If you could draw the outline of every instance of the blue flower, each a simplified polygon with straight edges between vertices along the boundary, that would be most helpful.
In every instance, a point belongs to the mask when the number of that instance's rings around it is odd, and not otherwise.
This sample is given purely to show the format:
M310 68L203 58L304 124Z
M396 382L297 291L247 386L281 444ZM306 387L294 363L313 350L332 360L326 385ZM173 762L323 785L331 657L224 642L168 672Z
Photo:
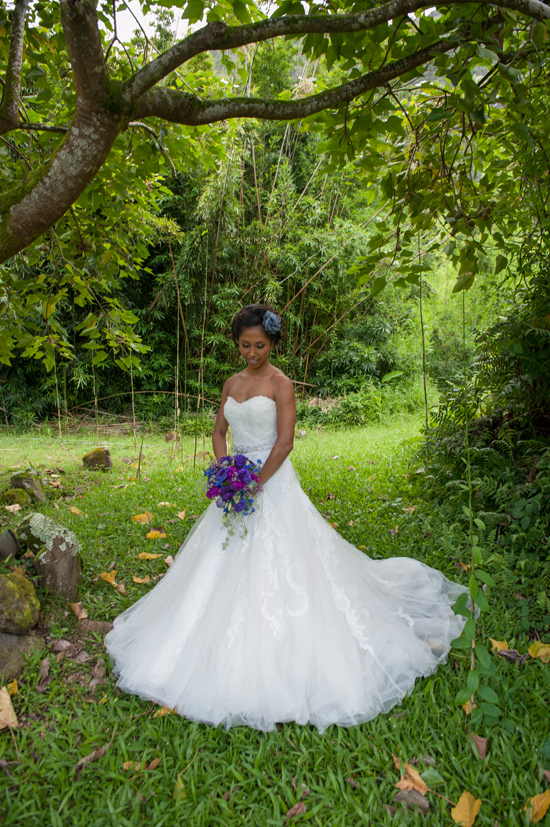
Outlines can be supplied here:
M262 323L267 333L271 335L278 333L281 329L281 319L273 312L269 310L265 312Z

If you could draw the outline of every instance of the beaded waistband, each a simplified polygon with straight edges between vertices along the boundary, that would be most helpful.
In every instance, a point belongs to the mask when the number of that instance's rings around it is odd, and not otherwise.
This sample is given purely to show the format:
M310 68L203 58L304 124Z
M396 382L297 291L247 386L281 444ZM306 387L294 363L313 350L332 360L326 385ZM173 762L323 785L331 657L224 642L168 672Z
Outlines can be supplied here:
M264 451L271 450L275 444L275 440L271 442L267 442L252 446L233 446L233 455L238 454L243 454L248 456L251 452L258 451Z

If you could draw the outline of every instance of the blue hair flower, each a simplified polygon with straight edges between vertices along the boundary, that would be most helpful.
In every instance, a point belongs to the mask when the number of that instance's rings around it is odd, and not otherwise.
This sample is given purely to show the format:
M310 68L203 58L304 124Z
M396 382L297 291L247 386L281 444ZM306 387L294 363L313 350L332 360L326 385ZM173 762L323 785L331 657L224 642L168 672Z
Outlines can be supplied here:
M267 333L271 335L280 332L281 328L281 320L276 314L271 311L267 310L264 315L262 324Z

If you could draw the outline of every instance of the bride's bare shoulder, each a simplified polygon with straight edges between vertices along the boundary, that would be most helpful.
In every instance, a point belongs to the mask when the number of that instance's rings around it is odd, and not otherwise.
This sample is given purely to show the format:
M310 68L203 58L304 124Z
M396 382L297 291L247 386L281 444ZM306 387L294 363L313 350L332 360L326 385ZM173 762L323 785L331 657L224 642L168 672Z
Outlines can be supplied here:
M275 371L271 378L272 385L274 392L274 397L280 396L286 398L290 397L294 398L294 386L289 377L284 374L281 370L275 368Z

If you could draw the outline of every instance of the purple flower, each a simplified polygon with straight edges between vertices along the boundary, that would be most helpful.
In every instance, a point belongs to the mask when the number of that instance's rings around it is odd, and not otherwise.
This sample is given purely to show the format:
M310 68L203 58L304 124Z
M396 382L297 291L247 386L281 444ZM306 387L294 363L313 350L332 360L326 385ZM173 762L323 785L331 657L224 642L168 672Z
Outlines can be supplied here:
M235 513L236 512L241 512L245 510L247 506L246 507L246 502L243 500L239 500L234 506Z
M245 468L244 468L239 471L239 477L240 481L244 484L249 484L251 481L251 474L249 470Z
M233 458L234 464L237 468L242 468L247 462L247 457L241 454L238 454Z

